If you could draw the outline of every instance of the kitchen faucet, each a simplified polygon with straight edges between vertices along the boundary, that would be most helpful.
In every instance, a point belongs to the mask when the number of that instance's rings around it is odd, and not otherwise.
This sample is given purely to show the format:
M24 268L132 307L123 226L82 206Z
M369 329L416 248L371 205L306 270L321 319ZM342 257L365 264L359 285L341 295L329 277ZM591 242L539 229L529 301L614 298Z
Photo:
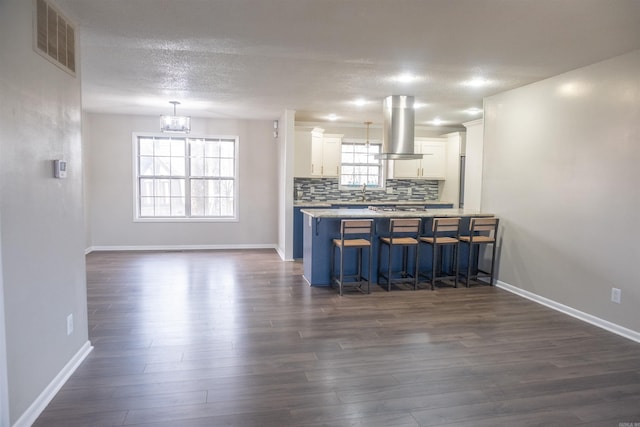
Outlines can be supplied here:
M361 199L362 201L366 201L366 183L364 183L362 187L361 194Z

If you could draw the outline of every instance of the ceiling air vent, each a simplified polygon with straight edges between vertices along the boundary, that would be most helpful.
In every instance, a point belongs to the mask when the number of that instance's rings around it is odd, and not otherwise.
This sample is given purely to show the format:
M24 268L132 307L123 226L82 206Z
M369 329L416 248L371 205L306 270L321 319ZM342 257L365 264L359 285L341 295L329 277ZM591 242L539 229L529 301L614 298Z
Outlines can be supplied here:
M76 63L75 46L75 30L67 18L62 15L59 11L48 2L44 0L36 0L35 33L35 42L34 47L37 52L67 72L75 76Z

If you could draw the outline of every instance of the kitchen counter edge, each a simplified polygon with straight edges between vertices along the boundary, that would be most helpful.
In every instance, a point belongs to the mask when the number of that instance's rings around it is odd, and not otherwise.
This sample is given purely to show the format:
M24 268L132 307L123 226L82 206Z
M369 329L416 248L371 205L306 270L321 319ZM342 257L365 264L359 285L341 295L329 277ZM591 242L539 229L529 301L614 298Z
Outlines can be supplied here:
M492 217L494 214L467 209L461 209L441 208L412 211L374 211L367 209L337 209L302 209L301 212L314 218L342 218L346 219L353 218L404 218L419 217L423 218L438 217L470 217L474 216L483 217Z

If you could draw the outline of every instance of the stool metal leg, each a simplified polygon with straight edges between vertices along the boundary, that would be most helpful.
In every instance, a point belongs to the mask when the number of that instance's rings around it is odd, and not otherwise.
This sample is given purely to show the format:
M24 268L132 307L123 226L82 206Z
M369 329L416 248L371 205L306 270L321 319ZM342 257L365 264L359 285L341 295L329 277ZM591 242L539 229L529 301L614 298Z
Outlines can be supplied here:
M344 273L344 248L340 247L340 274L339 291L339 295L342 296L343 294Z
M468 262L467 267L466 284L466 288L470 287L471 267L472 262L473 258L473 245L472 243L468 243Z
M387 291L389 291L390 293L391 287L391 269L392 261L391 263L392 257L392 245L388 245L389 254L388 258L387 275Z

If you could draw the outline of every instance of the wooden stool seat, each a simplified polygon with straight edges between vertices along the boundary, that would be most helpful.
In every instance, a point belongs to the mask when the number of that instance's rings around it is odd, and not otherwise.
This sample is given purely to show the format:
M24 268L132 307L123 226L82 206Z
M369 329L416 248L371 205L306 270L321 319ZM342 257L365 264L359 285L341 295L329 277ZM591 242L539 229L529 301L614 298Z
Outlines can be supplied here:
M408 237L396 237L392 239L388 237L383 237L382 236L381 241L387 244L398 245L417 245L419 241L414 238Z
M345 247L367 247L371 246L371 242L369 240L363 239L350 239L342 241L339 239L334 239L333 242L335 245Z

